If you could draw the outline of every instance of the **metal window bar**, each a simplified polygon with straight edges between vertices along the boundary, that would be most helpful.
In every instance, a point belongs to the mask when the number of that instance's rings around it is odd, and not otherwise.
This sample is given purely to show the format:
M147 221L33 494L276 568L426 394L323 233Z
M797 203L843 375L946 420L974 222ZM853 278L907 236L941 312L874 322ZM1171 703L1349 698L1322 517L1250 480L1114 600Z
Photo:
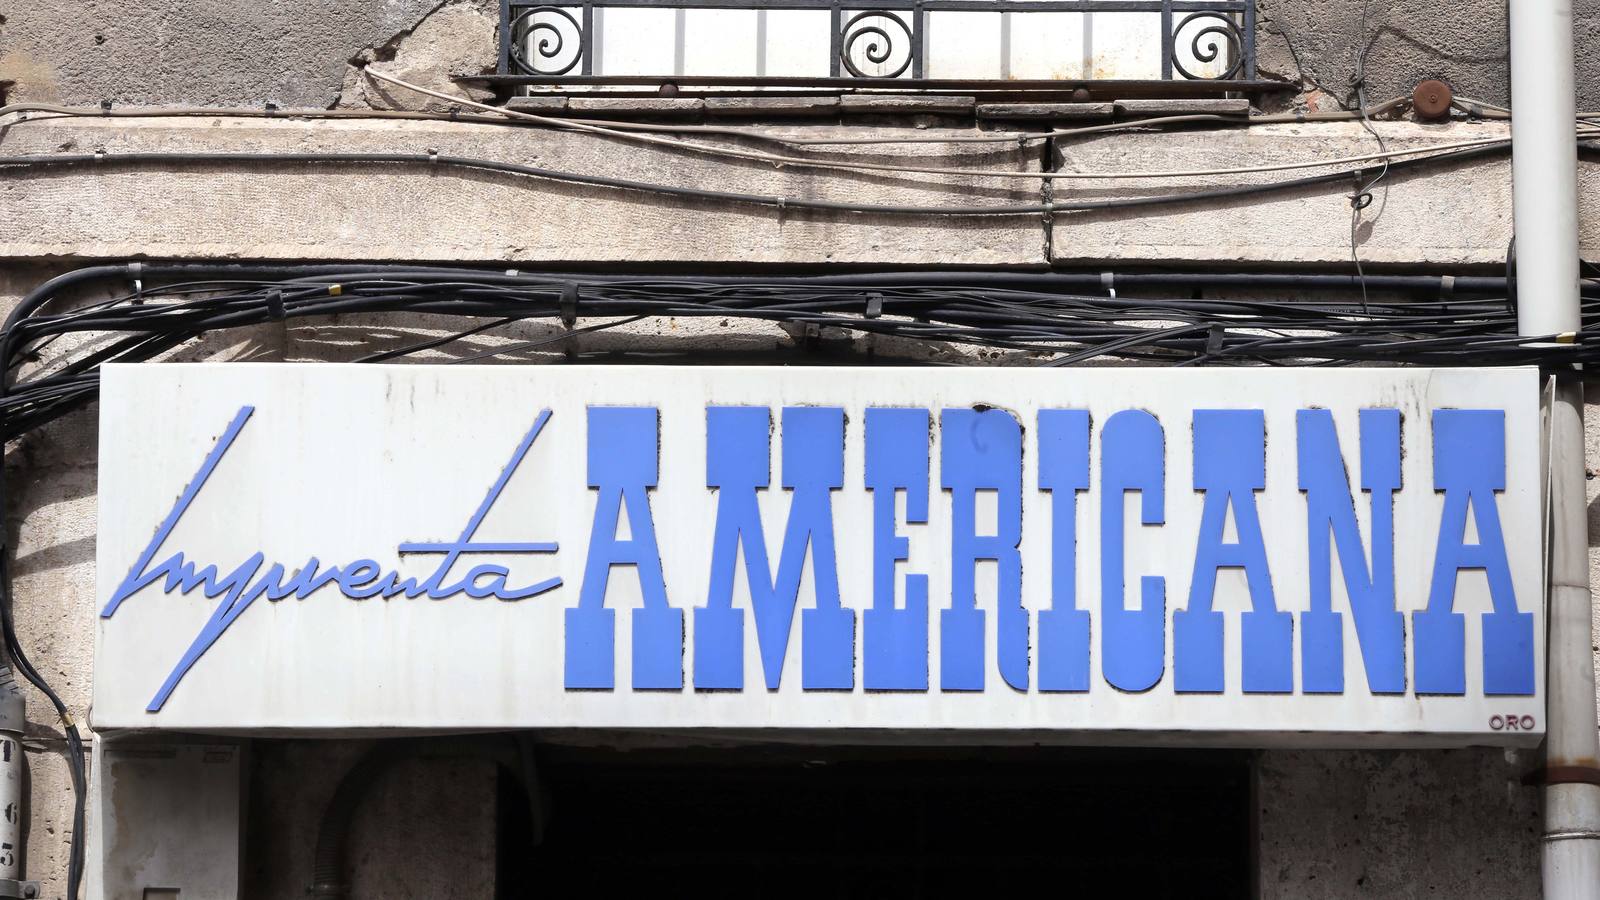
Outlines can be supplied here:
M925 80L928 67L927 21L931 12L1015 13L1147 13L1159 21L1160 80L1168 81L1252 82L1256 79L1255 0L588 0L580 3L558 4L501 0L498 76L539 82L577 75L587 82L607 80L594 78L594 9L816 10L830 13L828 80ZM1186 42L1191 62L1220 65L1209 71L1192 71L1183 64L1182 43ZM869 74L858 61L891 67L881 74ZM749 78L749 82L802 80Z

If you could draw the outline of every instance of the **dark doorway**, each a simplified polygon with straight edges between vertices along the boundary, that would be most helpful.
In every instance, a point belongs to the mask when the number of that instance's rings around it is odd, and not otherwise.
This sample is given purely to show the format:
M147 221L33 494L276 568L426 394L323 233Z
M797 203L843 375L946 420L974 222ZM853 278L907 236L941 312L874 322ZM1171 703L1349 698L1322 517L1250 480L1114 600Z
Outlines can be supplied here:
M1251 774L1247 754L1202 751L762 747L719 749L649 750L541 749L540 770L548 794L546 839L535 848L526 796L513 778L501 779L499 884L502 900L549 897L829 898L988 898L995 897L1246 898L1252 893Z

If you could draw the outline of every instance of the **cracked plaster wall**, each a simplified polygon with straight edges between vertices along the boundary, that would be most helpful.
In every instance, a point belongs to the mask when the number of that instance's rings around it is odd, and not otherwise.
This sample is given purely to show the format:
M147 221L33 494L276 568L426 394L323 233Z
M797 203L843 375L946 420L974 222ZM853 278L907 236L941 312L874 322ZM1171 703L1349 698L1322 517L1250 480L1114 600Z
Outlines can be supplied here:
M69 3L31 0L0 11L0 91L14 100L93 104L105 99L133 105L260 105L268 100L285 107L389 105L355 77L360 66L371 64L438 88L455 90L449 76L493 69L497 8L492 0L287 0L270 3L215 0L175 3L165 0L85 0ZM1348 94L1360 45L1370 45L1366 73L1370 96L1375 100L1409 92L1420 79L1438 77L1451 82L1459 93L1502 105L1509 100L1504 0L1258 0L1258 52L1261 77L1300 82L1307 93L1274 102L1283 105L1326 106ZM1600 108L1600 0L1573 0L1580 108ZM421 98L405 98L409 106L421 105Z
M129 105L233 105L257 107L269 101L284 107L319 108L370 103L365 97L347 98L352 66L378 62L398 73L426 73L430 86L448 88L450 74L491 69L495 59L493 0L289 0L265 3L236 0L151 0L58 2L31 0L0 7L0 88L9 100L97 105L102 99Z

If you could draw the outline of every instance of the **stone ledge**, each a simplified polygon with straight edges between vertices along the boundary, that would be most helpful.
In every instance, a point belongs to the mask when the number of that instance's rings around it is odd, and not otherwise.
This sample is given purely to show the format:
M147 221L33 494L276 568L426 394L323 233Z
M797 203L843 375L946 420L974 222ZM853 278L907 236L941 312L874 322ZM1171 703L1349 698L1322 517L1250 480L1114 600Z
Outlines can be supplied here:
M522 96L510 98L505 104L505 108L512 111L546 114L564 112L568 106L568 98L563 95L550 95L548 96Z
M1114 262L1308 263L1351 266L1351 179L1306 188L1173 205L1056 214L1052 228L1052 258L1059 263ZM1363 263L1449 266L1503 266L1512 225L1509 155L1393 170L1376 186L1374 203L1360 214L1356 237L1357 250ZM1093 136L1062 145L1058 168L1090 172L1203 170L1367 154L1377 149L1372 137L1355 122ZM1354 167L1349 165L1263 173L1163 179L1056 181L1054 194L1059 200L1137 197L1278 181ZM1376 126L1392 150L1507 135L1506 127L1496 124L1419 125L1407 122L1379 122ZM1580 167L1580 236L1585 257L1600 255L1600 166L1585 164Z
M1115 105L1119 113L1142 116L1198 114L1233 115L1247 115L1250 111L1249 100L1241 98L1197 98L1193 99L1136 99L1115 101Z
M1078 119L1109 118L1115 113L1115 105L1111 103L1086 103L1065 102L1061 103L981 103L976 106L976 115L978 119L1003 120Z
M1038 216L943 219L731 204L482 171L398 164L196 163L122 165L0 172L0 257L130 257L499 261L911 265L935 260L952 265L1009 266L1043 264L1044 233ZM1 155L132 151L373 152L473 157L664 185L868 205L940 206L1038 202L1038 185L971 176L841 172L735 161L577 132L454 122L220 119L36 120L9 127ZM1037 147L934 143L833 148L818 157L1038 170ZM868 128L768 126L758 130L765 135L867 137L905 133ZM918 137L938 137L939 129L925 129Z
M794 97L709 97L705 99L705 110L709 116L831 116L839 113L840 101L838 96L798 96Z
M974 112L975 98L968 96L946 96L915 94L845 94L840 99L841 110L847 113L886 114L932 114L969 116Z
M567 108L570 112L602 117L697 118L704 112L704 102L698 98L643 97L636 98L582 96L567 97Z

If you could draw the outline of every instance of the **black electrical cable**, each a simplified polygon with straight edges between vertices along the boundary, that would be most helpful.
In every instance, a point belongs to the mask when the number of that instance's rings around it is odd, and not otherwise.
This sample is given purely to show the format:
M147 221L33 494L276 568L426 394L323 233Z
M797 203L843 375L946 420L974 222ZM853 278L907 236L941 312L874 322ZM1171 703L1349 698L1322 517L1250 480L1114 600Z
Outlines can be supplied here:
M1081 290L1103 278L1092 273L872 273L819 276L696 276L494 272L446 267L310 267L282 271L288 278L272 279L232 266L145 264L137 273L153 285L117 303L100 302L71 312L43 314L42 305L69 285L48 285L20 304L0 338L0 354L8 368L64 333L98 332L122 336L78 353L59 369L32 375L0 399L0 436L11 437L92 399L95 369L104 362L151 360L207 331L304 316L409 312L493 319L456 334L365 358L376 362L435 347L518 319L564 316L566 286L582 286L584 315L596 318L720 315L1052 354L1065 363L1107 354L1139 359L1276 361L1320 357L1330 361L1419 361L1475 364L1587 359L1595 350L1581 345L1539 350L1512 336L1508 346L1487 341L1514 334L1514 319L1492 294L1504 294L1504 278L1451 278L1448 300L1443 276L1370 276L1365 287L1425 293L1428 298L1358 306L1324 301L1293 303L1220 299L1183 300L1096 296ZM1326 275L1131 273L1113 279L1123 289L1140 285L1173 289L1187 282L1268 288L1274 285L1347 289L1362 287L1360 277ZM1270 336L1207 349L1198 331L1220 329L1223 336L1265 331ZM150 302L167 289L155 279L171 279L177 302ZM863 290L870 287L883 316L867 316ZM491 350L484 357L542 347L538 341ZM120 267L99 267L86 278L130 276ZM202 297L209 276L218 291Z

